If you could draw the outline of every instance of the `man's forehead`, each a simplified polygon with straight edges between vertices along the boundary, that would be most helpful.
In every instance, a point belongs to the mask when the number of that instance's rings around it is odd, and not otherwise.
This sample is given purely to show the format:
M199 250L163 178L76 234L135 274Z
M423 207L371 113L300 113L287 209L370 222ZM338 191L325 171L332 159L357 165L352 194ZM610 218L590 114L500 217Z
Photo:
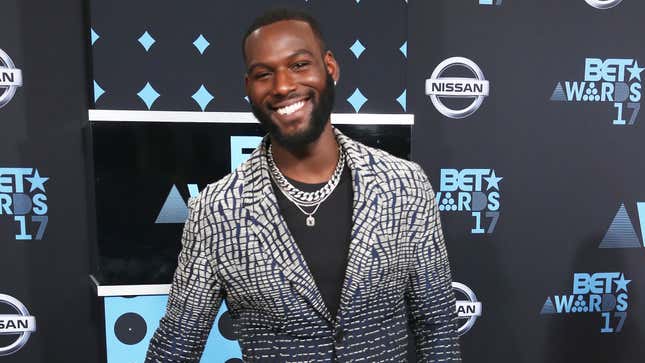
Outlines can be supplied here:
M307 22L299 20L283 20L260 27L251 33L247 39L245 44L247 55L258 49L274 49L291 44L298 43L299 47L311 48L312 51L317 51L320 45L318 40L310 26Z

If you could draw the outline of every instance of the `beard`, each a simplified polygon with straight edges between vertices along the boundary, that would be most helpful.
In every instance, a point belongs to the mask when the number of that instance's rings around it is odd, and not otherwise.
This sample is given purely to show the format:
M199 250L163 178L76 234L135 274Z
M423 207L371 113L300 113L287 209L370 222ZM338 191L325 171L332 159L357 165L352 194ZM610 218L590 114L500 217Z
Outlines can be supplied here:
M325 86L320 95L318 102L315 101L315 95L313 91L309 91L308 98L314 104L310 119L307 126L303 131L290 135L285 135L271 119L269 114L265 111L251 102L251 106L252 112L266 131L275 142L288 149L294 151L301 150L307 145L317 140L320 136L330 118L330 115L333 108L335 96L334 83L333 79L329 73L325 73L327 74Z

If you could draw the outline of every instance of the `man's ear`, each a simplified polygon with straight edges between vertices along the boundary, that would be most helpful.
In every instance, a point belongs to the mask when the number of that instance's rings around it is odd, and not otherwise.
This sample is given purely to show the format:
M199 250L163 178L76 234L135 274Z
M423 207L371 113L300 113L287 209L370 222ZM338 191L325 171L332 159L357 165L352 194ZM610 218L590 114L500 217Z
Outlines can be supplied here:
M325 67L327 71L331 76L336 84L340 77L340 69L338 64L332 52L330 51L326 51L323 60L325 64Z

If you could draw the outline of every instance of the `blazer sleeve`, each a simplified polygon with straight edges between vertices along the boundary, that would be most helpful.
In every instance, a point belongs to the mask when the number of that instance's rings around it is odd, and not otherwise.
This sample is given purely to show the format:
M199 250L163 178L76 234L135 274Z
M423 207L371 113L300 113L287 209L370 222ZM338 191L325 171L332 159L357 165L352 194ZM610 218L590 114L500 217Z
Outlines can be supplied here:
M417 209L412 216L412 231L411 240L415 243L414 252L414 263L411 267L406 297L409 311L410 326L415 336L417 362L461 362L457 331L457 321L455 296L452 287L452 282L449 263L434 193L427 177L422 169L418 167L423 186L419 205L412 207Z
M199 362L214 319L219 309L223 294L222 285L218 277L209 257L213 244L206 235L213 236L217 234L212 231L216 226L209 224L205 215L205 208L200 202L203 198L190 198L189 203L189 217L184 227L182 237L182 248L178 258L178 264L170 290L166 312L149 345L145 361L147 363Z

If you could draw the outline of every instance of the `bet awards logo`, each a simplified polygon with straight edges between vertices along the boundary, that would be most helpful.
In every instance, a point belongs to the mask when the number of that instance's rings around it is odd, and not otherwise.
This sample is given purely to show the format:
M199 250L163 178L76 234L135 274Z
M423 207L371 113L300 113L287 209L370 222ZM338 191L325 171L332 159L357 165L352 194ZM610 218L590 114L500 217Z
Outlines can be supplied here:
M641 235L644 239L641 243L637 235L634 225L630 219L625 204L621 204L613 220L599 246L599 248L640 248L645 247L645 202L636 202L636 213L640 222Z
M441 62L434 70L430 78L426 80L426 93L430 98L433 104L438 111L445 116L455 119L459 119L467 117L471 115L479 109L483 102L485 97L489 95L489 82L486 80L482 71L473 61L463 57L452 57ZM444 76L448 71L455 68L460 68L475 76L470 78L459 76L454 76L450 77ZM466 99L467 103L465 107L460 107L459 103L446 105L446 99Z
M436 200L440 211L445 213L458 212L469 212L474 218L474 226L471 230L471 234L493 234L500 215L500 188L499 183L503 178L496 175L495 169L441 169L440 182L440 191L436 193ZM482 228L483 218L491 219L486 229Z
M45 232L48 221L47 213L48 209L46 192L44 184L49 180L49 177L44 177L40 175L38 169L28 168L4 168L0 167L0 216L13 216L14 220L17 224L17 233L14 238L17 240L41 240ZM31 235L35 232L35 236Z
M627 285L632 281L625 279L624 273L616 272L604 272L600 273L574 273L572 295L556 295L547 297L540 314L542 315L563 314L600 313L602 320L601 333L617 333L621 331L627 316L628 302L628 290Z
M173 185L156 219L155 224L184 224L188 217L188 210L187 203L181 195L176 185ZM260 144L262 137L254 136L231 136L230 140L231 172L248 159L256 147ZM189 192L190 198L197 197L200 191L197 184L187 184L187 188Z
M0 315L0 335L17 336L15 341L7 346L0 346L0 356L8 356L18 351L26 344L30 337L31 333L36 332L36 321L35 317L30 315L28 310L20 301L9 295L0 294L0 305L7 305L17 314L4 314Z
M16 68L13 62L6 52L0 49L0 109L10 102L14 96L17 90L17 88L22 86L22 74L20 69Z
M474 325L478 317L480 317L482 313L482 304L478 301L474 292L464 284L457 282L453 282L452 286L456 296L462 295L466 300L456 300L456 310L459 321L466 320L463 324L458 327L458 335L461 336L468 332Z
M616 6L622 2L622 0L585 0L588 4L595 8L600 9L607 9L612 8Z
M635 125L640 108L641 94L641 73L645 68L640 67L637 60L629 58L610 58L605 60L597 58L585 58L585 64L584 77L583 81L563 81L557 83L551 97L551 101L574 102L580 102L588 104L611 104L615 110L616 116L613 121L613 125Z

